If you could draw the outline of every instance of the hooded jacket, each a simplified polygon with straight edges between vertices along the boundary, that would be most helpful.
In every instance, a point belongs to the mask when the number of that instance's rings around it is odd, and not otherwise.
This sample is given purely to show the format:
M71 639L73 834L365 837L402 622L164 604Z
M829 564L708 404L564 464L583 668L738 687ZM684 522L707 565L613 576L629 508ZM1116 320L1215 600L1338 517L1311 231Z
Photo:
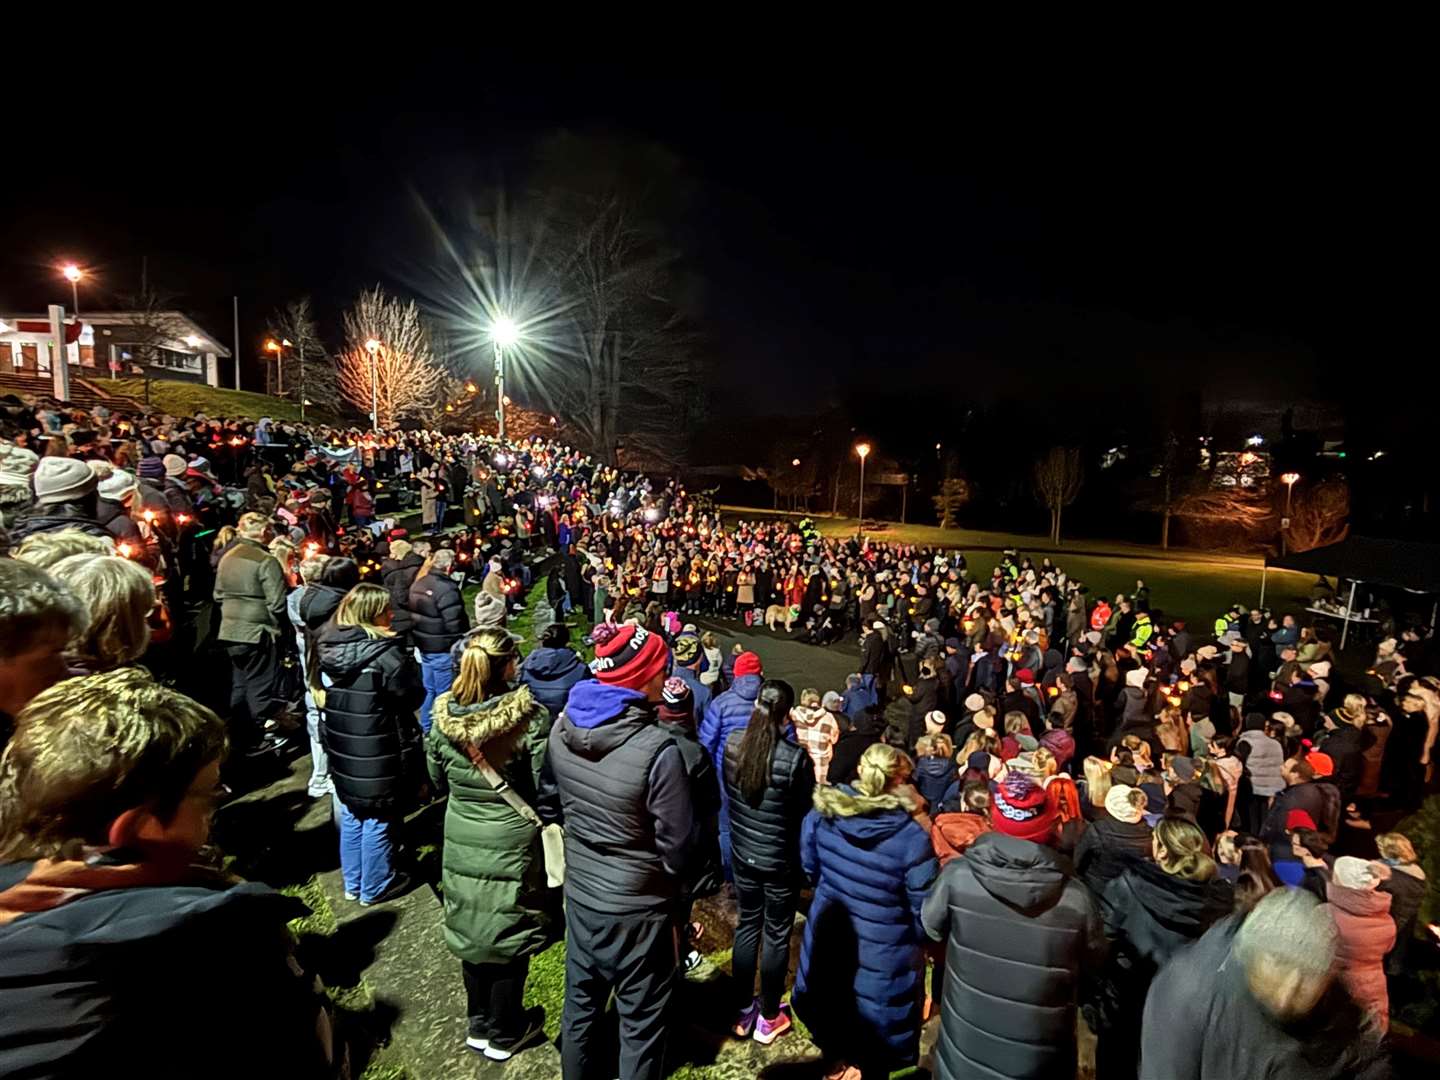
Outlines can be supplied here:
M423 562L422 557L412 551L403 559L386 558L381 565L382 583L391 596L392 628L400 635L407 635L413 627L413 618L409 610L409 591Z
M1133 824L1116 819L1107 813L1098 815L1085 830L1075 851L1074 865L1076 874L1098 899L1103 899L1107 885L1121 874L1136 860L1149 860L1152 853L1152 829L1143 819Z
M987 815L963 811L957 812L938 812L938 808L932 807L933 824L931 830L932 845L942 868L953 858L964 853L981 836L992 829Z
M922 933L919 914L939 870L926 830L910 816L915 808L902 792L863 797L848 785L816 787L813 810L806 816L801 833L801 861L816 889L806 923L792 1001L826 1055L861 1061L876 1058L895 1069L914 1062L918 1052Z
M558 805L541 805L541 773L550 726L550 716L525 687L475 704L461 705L448 690L435 699L426 747L428 773L437 794L447 796L442 863L445 942L456 957L472 964L500 964L544 950L559 932L558 894L548 888L539 828L516 812L476 769L467 751L524 727L526 733L510 758L497 770L514 791L545 820L558 817Z
M319 633L316 651L324 688L319 735L329 756L336 796L358 818L393 815L406 809L411 795L407 781L420 769L421 735L415 712L425 695L412 655L398 636L371 638L360 627L340 627L328 622Z
M1317 779L1288 786L1276 796L1261 827L1261 839L1272 844L1272 859L1289 857L1290 842L1286 827L1287 816L1294 811L1305 811L1316 824L1316 830L1333 843L1338 833L1342 807L1339 789L1326 779Z
M1112 944L1104 969L1095 983L1095 1008L1085 1010L1104 1047L1100 1054L1116 1075L1134 1076L1138 1063L1140 1034L1136 1019L1143 1009L1146 993L1156 973L1182 947L1199 938L1212 924L1229 915L1233 906L1232 885L1217 878L1207 882L1192 882L1167 873L1152 861L1135 862L1106 886L1102 907L1106 933Z
M564 707L570 691L575 684L591 677L591 672L575 651L567 647L554 648L538 647L528 654L522 662L519 673L520 680L529 688L536 701L546 709L553 720Z
M731 734L742 729L747 725L764 679L761 675L748 674L734 678L731 688L713 699L699 723L698 735L702 744L712 756L717 772L723 774L724 749Z
M925 756L917 759L912 776L912 782L927 804L929 814L933 816L939 813L941 805L959 790L958 772L954 760L943 756Z
M145 542L136 523L129 515L123 504L99 497L96 503L96 513L95 518L117 542L128 542L138 549L142 549Z
M0 867L0 1075L17 1080L71 1080L132 1071L159 1078L195 1075L200 1061L205 1075L232 1080L265 1075L318 1080L334 1075L327 1062L329 1024L314 982L296 967L288 921L306 915L306 906L267 887L196 870L170 880L126 887L110 879L96 889L45 910L8 911L7 895L41 866L24 861Z
M559 790L565 822L566 901L608 915L664 910L680 893L693 837L693 811L683 758L670 733L655 722L655 707L641 692L591 679L575 684L549 738L549 759Z
M1238 1077L1264 1077L1268 1080L1382 1080L1390 1075L1377 1035L1365 1030L1363 1014L1337 982L1306 1016L1288 1023L1275 1022L1249 991L1243 966L1231 952L1241 919L1235 915L1218 922L1193 945L1180 951L1156 976L1147 995L1142 1024L1141 1080L1231 1080Z
M1094 905L1084 886L1069 874L1067 861L1051 848L994 831L980 836L963 856L948 863L923 907L924 930L936 941L947 941L940 1031L935 1051L935 1075L942 1080L974 1077L1039 1078L1074 1077L1076 1066L1076 1008L1081 975L1097 967L1104 953L1104 936Z
M1388 993L1383 960L1396 943L1396 928L1391 916L1392 898L1388 893L1342 886L1332 879L1326 885L1326 908L1334 922L1338 936L1336 964L1340 979L1356 1004L1375 1016L1381 1031L1388 1030Z
M469 629L460 587L449 576L433 572L415 580L410 588L407 601L412 620L411 637L415 646L423 653L446 653Z
M746 800L739 787L740 747L745 732L737 731L727 740L724 756L724 784L729 806L733 865L745 867L750 875L794 880L800 877L799 837L803 820L810 809L815 782L813 764L807 752L794 743L782 738L774 743L767 783L755 805Z

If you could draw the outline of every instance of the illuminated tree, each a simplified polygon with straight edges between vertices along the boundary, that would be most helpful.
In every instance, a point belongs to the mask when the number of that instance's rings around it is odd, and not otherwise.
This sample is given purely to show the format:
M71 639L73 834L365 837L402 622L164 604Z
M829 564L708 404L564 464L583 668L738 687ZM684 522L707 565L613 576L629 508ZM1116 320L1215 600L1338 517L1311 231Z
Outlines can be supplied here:
M1350 509L1350 495L1348 486L1343 479L1335 478L1303 490L1295 500L1290 516L1290 525L1286 533L1289 549L1298 552L1329 545L1344 539L1348 533L1348 517Z
M1083 485L1084 474L1079 448L1054 447L1034 465L1034 491L1039 502L1050 511L1051 519L1050 538L1053 543L1060 544L1062 512L1064 508L1075 501Z
M950 476L942 480L939 492L932 497L941 529L958 528L958 512L971 501L973 492L969 480L963 476Z
M361 293L353 307L344 314L346 350L336 358L340 389L344 398L368 415L372 398L372 354L366 343L373 341L379 344L373 355L379 427L388 427L401 417L421 415L442 406L447 373L437 358L430 333L414 301L404 302L390 296L378 287Z

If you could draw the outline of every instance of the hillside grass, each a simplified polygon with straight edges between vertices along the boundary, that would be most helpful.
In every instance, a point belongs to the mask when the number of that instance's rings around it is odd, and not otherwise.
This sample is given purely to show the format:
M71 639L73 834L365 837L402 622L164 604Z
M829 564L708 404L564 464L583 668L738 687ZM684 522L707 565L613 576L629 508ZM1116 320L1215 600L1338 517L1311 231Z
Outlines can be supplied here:
M177 381L159 379L150 381L150 404L152 408L178 416L188 416L200 411L213 418L238 417L254 420L267 416L277 420L300 421L299 403L262 394ZM139 402L145 402L145 381L140 378L97 381L99 386L108 393L132 398ZM307 420L313 422L335 423L340 419L332 413L312 406L306 408Z

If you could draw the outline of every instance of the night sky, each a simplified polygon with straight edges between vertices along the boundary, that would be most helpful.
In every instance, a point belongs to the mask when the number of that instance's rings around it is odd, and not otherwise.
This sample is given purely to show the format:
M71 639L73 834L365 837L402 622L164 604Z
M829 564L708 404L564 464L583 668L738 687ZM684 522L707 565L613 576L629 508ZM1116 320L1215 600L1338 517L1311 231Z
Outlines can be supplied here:
M1421 290L1434 276L1412 268L1422 181L1412 99L1384 89L1318 91L1277 74L1266 86L1215 79L1172 93L1145 79L1095 92L1057 77L1056 85L866 68L793 75L786 86L748 78L642 80L629 69L480 68L477 64L405 68L369 90L363 80L315 71L299 87L255 73L242 90L193 89L166 99L165 144L145 152L122 87L67 141L93 164L81 170L7 169L7 214L0 221L0 310L33 309L69 296L51 267L69 257L97 271L80 296L82 310L135 287L146 254L152 283L173 293L227 344L231 293L241 295L242 352L256 348L264 314L283 301L310 292L336 345L340 310L361 286L379 281L433 302L447 286L416 197L445 218L497 184L524 184L528 148L557 128L662 144L680 160L686 197L673 224L691 286L687 297L722 385L743 388L720 407L759 414L814 410L873 392L938 388L940 408L1037 394L1107 417L1182 393L1332 400L1373 423L1407 425L1421 418L1387 407L1400 387L1434 390L1428 335L1420 337Z

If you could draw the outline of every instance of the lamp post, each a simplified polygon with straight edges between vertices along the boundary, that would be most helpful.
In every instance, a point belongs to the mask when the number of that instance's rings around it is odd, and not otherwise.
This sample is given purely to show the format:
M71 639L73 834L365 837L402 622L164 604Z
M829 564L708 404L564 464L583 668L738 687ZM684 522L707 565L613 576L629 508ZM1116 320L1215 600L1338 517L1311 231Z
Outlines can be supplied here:
M512 318L506 315L499 315L492 321L491 334L494 349L498 406L497 410L498 438L505 439L505 408L507 401L505 393L504 349L513 345L519 340L519 330Z
M72 286L72 312L78 317L78 282L83 276L83 271L74 264L66 264L62 269L62 273Z
M866 442L861 442L855 445L855 451L859 458L860 463L858 512L859 522L858 532L863 535L864 474L865 470L865 463L871 448L870 444Z
M1284 518L1282 519L1281 540L1282 556L1287 553L1287 533L1290 521L1291 503L1294 485L1301 478L1298 472L1290 471L1281 475L1280 480L1286 484L1287 492Z
M371 417L373 430L378 432L378 393L377 354L382 344L376 339L372 338L366 341L365 346L370 355L371 365L372 405Z
M273 339L268 339L264 346L265 350L274 354L276 362L276 396L280 397L284 395L283 382L283 349L292 344L288 339L278 342Z

